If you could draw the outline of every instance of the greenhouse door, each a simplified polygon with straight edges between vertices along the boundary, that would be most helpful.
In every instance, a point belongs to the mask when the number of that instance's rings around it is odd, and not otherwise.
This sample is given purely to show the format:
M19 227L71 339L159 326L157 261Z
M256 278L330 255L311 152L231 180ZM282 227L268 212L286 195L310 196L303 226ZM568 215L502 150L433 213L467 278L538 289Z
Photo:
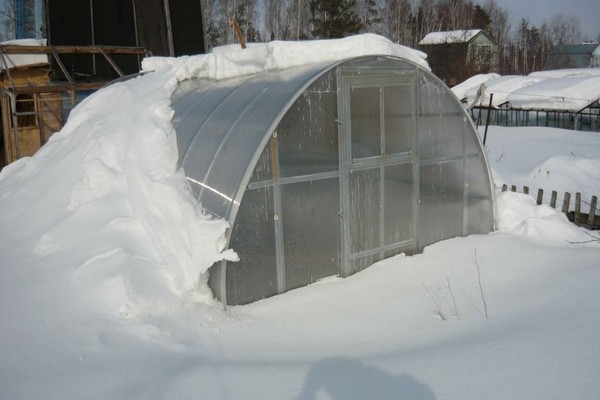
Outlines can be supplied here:
M402 252L411 253L416 250L415 232L418 189L414 183L418 181L418 172L415 167L417 154L415 79L413 74L384 73L380 70L356 72L351 70L341 72L342 89L339 94L340 132L340 181L341 205L340 216L343 220L342 239L342 275L346 276L361 270L375 262Z

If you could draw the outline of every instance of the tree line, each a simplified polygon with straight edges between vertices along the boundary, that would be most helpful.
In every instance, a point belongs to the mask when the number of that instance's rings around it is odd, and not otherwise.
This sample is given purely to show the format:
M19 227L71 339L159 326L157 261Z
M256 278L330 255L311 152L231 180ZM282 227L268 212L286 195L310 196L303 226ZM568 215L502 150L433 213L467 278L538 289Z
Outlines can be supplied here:
M525 18L513 29L508 11L504 9L494 0L268 0L204 0L205 20L207 24L207 39L210 47L234 43L236 39L231 24L231 19L236 18L247 41L254 42L277 40L297 40L338 38L360 33L375 33L387 37L394 42L416 49L420 40L428 33L438 31L482 29L497 41L499 52L499 74L524 74L543 69L550 47L563 44L580 43L584 38L580 29L580 22L575 16L559 14L537 27Z
M256 42L278 40L296 40L338 38L360 33L377 33L407 47L417 48L420 40L428 33L437 31L483 29L497 41L499 52L499 74L526 74L532 71L543 69L550 48L555 45L579 43L584 39L580 29L580 22L575 16L558 14L538 27L526 19L521 20L516 27L511 26L509 12L501 7L495 0L201 0L203 4L207 38L209 47L235 43L236 38L230 22L235 18L247 42ZM0 0L0 41L14 38L16 1L11 0ZM596 40L600 41L600 34Z

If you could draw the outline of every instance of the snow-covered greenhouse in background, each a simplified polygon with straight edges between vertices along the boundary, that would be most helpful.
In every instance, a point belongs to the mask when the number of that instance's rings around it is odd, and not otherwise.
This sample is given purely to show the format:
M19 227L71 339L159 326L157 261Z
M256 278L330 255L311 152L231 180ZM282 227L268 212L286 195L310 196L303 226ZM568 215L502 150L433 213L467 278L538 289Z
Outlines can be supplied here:
M526 76L502 76L495 74L477 75L452 88L453 92L471 112L473 119L481 123L485 123L489 109L491 124L509 126L546 126L589 131L600 131L600 68L576 68L534 72Z

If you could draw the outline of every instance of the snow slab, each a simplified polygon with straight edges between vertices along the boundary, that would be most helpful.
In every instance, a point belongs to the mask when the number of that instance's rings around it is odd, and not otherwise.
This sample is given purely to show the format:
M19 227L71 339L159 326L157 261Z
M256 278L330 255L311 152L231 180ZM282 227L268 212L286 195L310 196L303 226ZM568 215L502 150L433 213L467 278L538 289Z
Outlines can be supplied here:
M488 74L480 74L473 76L469 78L463 82L451 88L451 90L456 96L460 101L466 97L466 94L469 90L474 89L476 93L481 84L487 82L492 79L500 77L500 75L495 73L490 73Z
M36 65L45 64L49 64L49 57L45 54L5 54L4 58L9 69L17 67ZM46 46L46 39L19 39L1 42L0 45L23 46ZM0 61L0 73L6 69L5 63Z
M490 79L485 82L485 86L486 86L483 98L479 102L486 107L489 106L490 94L493 94L492 107L498 107L507 102L509 94L518 89L527 87L541 81L545 80L546 78L526 76L508 75ZM473 102L476 97L479 86L475 86L467 91L464 96L469 104Z
M432 32L427 34L419 43L419 45L435 45L449 43L467 43L474 37L482 31L481 29L475 29L473 30L462 30L448 31Z
M596 76L600 76L600 68L572 68L570 69L562 69L542 71L538 71L530 73L529 76L535 77L554 78L568 78L575 77Z
M215 49L209 54L182 58L152 57L143 60L142 67L143 71L153 71L169 65L183 65L197 72L195 76L199 78L218 80L226 79L242 75L256 74L267 71L284 69L321 62L335 61L355 57L367 55L386 55L404 58L415 63L426 70L431 70L425 60L426 54L420 51L396 44L381 36L370 34L363 34L340 39L305 41L275 41L267 43L251 44L245 49L235 45L230 45Z
M508 95L508 100L513 108L543 110L553 110L577 112L585 108L600 98L600 76L578 76L558 79L554 78L546 79L526 87L515 89Z
M413 257L395 256L346 279L332 278L258 302L225 310L211 299L203 273L216 259L236 257L223 249L224 222L207 217L190 196L183 173L175 169L177 157L169 97L179 81L208 71L193 70L193 63L176 61L152 73L110 86L90 96L73 111L66 126L35 155L6 167L0 174L0 399L123 399L421 399L594 399L600 390L599 297L595 295L600 277L600 245L592 239L598 234L569 224L558 211L533 204L530 196L509 192L498 195L498 232L442 241ZM490 159L506 150L503 159L513 161L502 177L512 182L539 160L540 136L555 137L542 147L546 155L559 152L577 139L566 132L541 128L503 128L519 141L509 142L494 130L487 136ZM585 160L584 147L596 155L600 136L583 136L574 156ZM598 179L597 171L589 169L590 179Z

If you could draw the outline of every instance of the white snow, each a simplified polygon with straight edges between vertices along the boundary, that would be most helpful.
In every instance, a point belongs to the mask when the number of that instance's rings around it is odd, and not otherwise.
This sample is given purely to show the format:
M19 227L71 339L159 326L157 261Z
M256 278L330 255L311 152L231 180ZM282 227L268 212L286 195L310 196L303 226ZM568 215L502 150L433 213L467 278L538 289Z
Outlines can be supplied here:
M396 44L385 38L374 34L363 34L340 39L305 41L276 41L258 44L251 44L243 51L239 46L231 45L214 49L210 54L192 57L172 58L156 57L145 59L142 65L143 70L148 71L156 70L166 65L183 65L188 69L195 71L195 76L202 78L217 80L225 79L241 75L255 74L266 71L283 69L312 64L339 60L366 55L386 55L395 56L407 59L428 70L431 70L425 60L426 54L417 50Z
M530 73L529 76L535 77L554 78L568 78L575 77L592 76L596 76L600 75L600 68L573 68L569 69L561 69L542 71L538 71Z
M489 105L490 95L493 94L492 103L492 107L498 107L508 101L509 94L518 89L529 86L546 79L546 78L531 77L511 75L506 75L490 79L485 82L485 90L483 98L480 99L480 103L487 107ZM475 99L479 86L476 86L467 91L464 96L466 99L467 103L470 103Z
M478 100L478 104L486 106L489 104L490 95L493 94L492 107L499 107L508 102L510 107L518 109L564 111L577 112L585 108L600 98L600 68L582 68L535 72L527 76L508 75L485 79L486 75L477 75L468 79L452 89L457 96L462 95L459 99L464 99L469 104L476 100L481 83L485 85L484 96Z
M508 95L508 100L513 108L543 110L555 110L577 112L587 107L600 98L600 76L578 76L559 79L553 78L549 78L532 85L514 90Z
M236 255L223 249L222 236L227 224L203 215L189 194L183 174L175 169L176 153L169 98L178 81L196 74L226 76L264 67L265 63L243 68L248 52L223 56L170 60L155 72L104 89L92 95L74 110L66 126L33 157L21 160L0 172L0 399L392 399L594 399L600 390L600 347L598 343L600 297L595 295L600 277L600 243L589 242L596 233L572 225L560 213L546 206L536 206L530 196L513 193L498 194L498 232L448 240L427 247L422 255L390 258L346 279L331 279L226 312L210 298L203 273L215 260ZM600 194L598 162L600 135L547 128L490 128L487 149L496 183L553 185L552 189ZM198 69L227 65L225 73ZM533 169L550 168L533 177ZM564 177L549 181L560 170ZM580 171L570 165L584 165Z
M474 89L475 93L482 83L488 82L489 80L500 77L500 75L495 73L491 73L487 74L478 74L451 88L452 91L460 101L466 97L466 93L472 89Z
M37 65L44 64L48 64L49 60L47 54L5 54L4 57L6 64L0 59L0 72L4 71L6 68L11 69L17 67ZM46 39L18 39L8 41L0 42L0 46L4 45L9 46L46 46Z
M444 31L432 32L427 34L419 43L419 45L435 45L449 43L467 43L474 37L482 31L481 29L474 29L472 30L464 30Z

